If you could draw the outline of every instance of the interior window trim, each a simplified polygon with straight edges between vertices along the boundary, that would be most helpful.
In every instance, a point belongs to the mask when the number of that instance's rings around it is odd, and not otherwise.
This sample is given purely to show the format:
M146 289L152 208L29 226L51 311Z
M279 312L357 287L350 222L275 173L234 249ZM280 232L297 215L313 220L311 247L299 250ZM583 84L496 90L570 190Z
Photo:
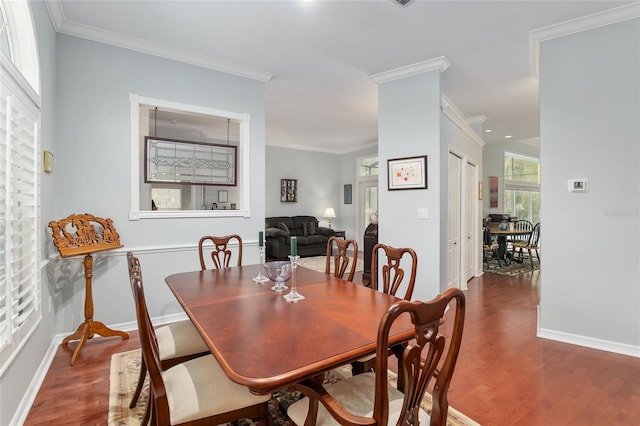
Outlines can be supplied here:
M141 96L137 94L129 93L130 111L130 209L129 220L180 218L240 217L250 217L250 133L251 115L247 113L238 113L185 104ZM239 121L240 127L239 148L238 152L239 178L240 208L236 210L170 210L166 211L156 210L140 210L140 181L141 177L140 162L141 153L139 139L139 111L140 105L153 105L158 107L200 114L222 117Z

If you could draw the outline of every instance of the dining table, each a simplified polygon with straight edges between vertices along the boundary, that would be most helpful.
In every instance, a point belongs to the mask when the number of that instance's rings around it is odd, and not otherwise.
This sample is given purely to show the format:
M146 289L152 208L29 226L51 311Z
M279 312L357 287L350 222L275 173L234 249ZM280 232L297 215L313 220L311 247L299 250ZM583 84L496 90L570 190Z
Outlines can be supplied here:
M528 239L532 231L528 230L516 229L512 226L514 224L507 224L505 229L500 229L500 223L492 222L489 227L491 234L497 236L498 248L498 257L502 260L506 262L512 261L516 261L515 259L511 259L508 253L507 246L508 244L507 237L514 236L527 237L524 239Z
M288 303L283 296L289 290L279 293L272 290L272 283L258 284L252 279L264 270L262 265L248 265L228 268L176 273L165 278L166 283L204 340L225 373L232 381L247 386L254 394L269 394L353 361L376 351L378 325L382 316L393 304L402 299L329 275L298 266L294 272L298 292L306 298L295 303ZM413 327L408 317L397 320L392 328L389 343L396 344L405 342L413 338Z

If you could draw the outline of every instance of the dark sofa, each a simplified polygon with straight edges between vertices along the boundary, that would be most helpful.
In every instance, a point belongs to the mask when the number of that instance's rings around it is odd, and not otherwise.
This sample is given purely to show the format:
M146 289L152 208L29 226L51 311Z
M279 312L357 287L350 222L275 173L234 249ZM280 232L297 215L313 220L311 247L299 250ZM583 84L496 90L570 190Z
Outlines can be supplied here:
M265 231L266 253L267 259L286 259L290 252L290 238L295 235L297 238L298 256L304 257L325 255L328 239L335 235L335 231L331 228L319 226L317 218L313 216L282 216L280 217L269 217L265 218Z

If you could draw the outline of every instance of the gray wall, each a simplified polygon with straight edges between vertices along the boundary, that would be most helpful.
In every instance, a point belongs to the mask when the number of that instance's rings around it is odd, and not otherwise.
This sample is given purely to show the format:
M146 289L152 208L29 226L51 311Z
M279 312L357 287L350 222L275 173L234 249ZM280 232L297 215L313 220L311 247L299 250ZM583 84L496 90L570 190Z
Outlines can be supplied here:
M146 278L152 270L160 278L177 271L199 268L196 250L197 242L202 235L225 235L232 232L240 234L247 244L255 243L259 230L263 227L264 203L264 83L64 35L58 35L57 82L57 114L58 120L55 182L56 200L55 213L43 220L55 220L73 213L88 212L99 216L112 218L126 250L171 253L178 249L192 252L181 261L163 261L151 258L143 266ZM251 218L199 218L128 220L130 186L129 163L130 148L129 93L148 97L251 115ZM112 259L108 253L102 263L97 263L94 280L95 317L108 324L135 319L126 272L122 259ZM77 274L56 287L55 304L58 308L56 330L64 333L77 325L83 304L83 277ZM160 299L150 301L152 316L180 311L162 279L144 283L158 288L157 292L147 291ZM57 275L64 267L74 272L80 260L56 261ZM248 257L255 253L251 250L246 250Z
M640 174L638 166L640 153L640 18L545 42L541 46L540 90L541 96L541 178L543 253L540 324L540 334L549 337L576 341L581 344L615 349L640 356ZM589 191L585 193L567 192L567 181L572 178L589 178Z
M446 237L447 222L446 213L447 205L442 205L442 193L447 194L446 166L442 177L443 157L446 165L446 152L442 148L440 138L440 122L441 84L438 70L379 84L379 159L381 166L379 180L379 241L395 247L413 247L418 257L418 269L413 299L429 300L440 292L442 283L446 278L446 250L442 251L440 245L441 239ZM427 164L428 189L392 191L387 190L387 159L428 155ZM429 208L429 220L417 219L418 208Z
M265 212L267 216L283 216L306 215L317 216L321 226L328 226L327 220L323 218L324 210L330 206L334 208L337 217L332 220L332 227L340 230L344 219L340 216L339 207L342 202L342 190L340 174L340 156L335 154L268 146L266 150ZM280 179L297 179L298 191L297 196L298 202L280 202Z

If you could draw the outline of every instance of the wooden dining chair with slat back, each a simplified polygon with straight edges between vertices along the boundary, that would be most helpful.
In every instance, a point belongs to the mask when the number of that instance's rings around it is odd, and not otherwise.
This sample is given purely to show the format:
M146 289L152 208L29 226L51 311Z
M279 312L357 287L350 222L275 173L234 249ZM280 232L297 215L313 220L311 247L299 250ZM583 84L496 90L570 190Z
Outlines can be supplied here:
M156 341L159 349L159 361L163 371L171 367L186 361L209 354L209 350L199 333L190 320L182 320L158 327L155 330ZM143 387L147 372L147 367L143 356L140 365L140 371L136 388L130 402L129 408L134 408L137 404L141 392ZM141 269L139 259L134 256L132 252L127 252L127 257L130 281L134 275L141 276ZM148 420L150 406L147 404L147 410L144 418ZM149 317L148 322L152 322Z
M381 426L421 424L435 426L447 426L449 404L447 395L459 353L463 332L465 312L465 297L463 291L452 287L429 302L415 301L398 301L385 313L380 321L377 336L377 354L375 371L350 377L334 383L325 384L313 379L307 379L293 386L307 396L289 406L287 415L295 425L327 425L342 424L377 425ZM389 385L387 352L390 331L395 321L401 317L409 317L413 325L414 337L407 345L400 347L398 386L400 382L400 376L404 376L404 388ZM432 409L430 415L420 407L427 391L432 395ZM443 317L449 305L455 312L454 320L445 327L441 326Z
M525 234L521 235L515 235L507 236L507 244L511 246L513 256L515 253L515 249L514 244L519 243L519 244L526 243L529 237L529 234ZM533 224L527 220L522 219L520 220L516 220L513 224L513 230L520 232L531 232L533 229Z
M131 270L130 279L136 307L136 314L142 349L142 356L149 372L150 384L149 400L150 424L163 426L168 425L220 424L246 418L265 422L268 410L267 404L271 395L253 395L248 388L237 384L229 379L214 357L210 354L189 360L164 370L160 360L160 350L155 330L151 323L147 307L139 267Z
M205 258L210 257L213 264L213 268L216 269L229 268L233 253L230 247L232 240L235 240L237 244L237 266L242 266L242 248L243 246L241 236L234 234L231 235L223 236L203 236L200 240L198 245L200 264L203 271L207 269L207 263ZM206 244L209 240L213 245Z
M401 297L406 300L410 300L414 289L417 270L417 256L414 250L410 248L396 248L380 243L373 246L371 269L372 272L370 284L371 288L391 295ZM354 375L363 373L372 369L375 365L375 355L360 358L352 363L352 372ZM409 276L406 275L405 270L401 265L403 258L411 261ZM396 294L403 285L405 289L403 296ZM382 251L387 262L382 263L383 256L379 256ZM378 278L378 269L381 264L380 273L381 279ZM377 288L380 284L381 288Z
M539 246L540 236L540 223L537 223L534 227L527 241L520 243L514 243L514 251L518 249L518 261L521 262L523 261L523 250L527 250L529 257L532 270L534 267L532 252L534 250L538 260L538 264L540 264Z
M347 277L347 281L353 281L357 264L358 254L358 245L356 241L352 239L349 240L337 237L330 237L327 244L326 265L325 274L331 274L333 268L333 275L339 278L343 278L348 268L349 268L349 273ZM349 257L349 249L351 249L353 254L352 258Z

